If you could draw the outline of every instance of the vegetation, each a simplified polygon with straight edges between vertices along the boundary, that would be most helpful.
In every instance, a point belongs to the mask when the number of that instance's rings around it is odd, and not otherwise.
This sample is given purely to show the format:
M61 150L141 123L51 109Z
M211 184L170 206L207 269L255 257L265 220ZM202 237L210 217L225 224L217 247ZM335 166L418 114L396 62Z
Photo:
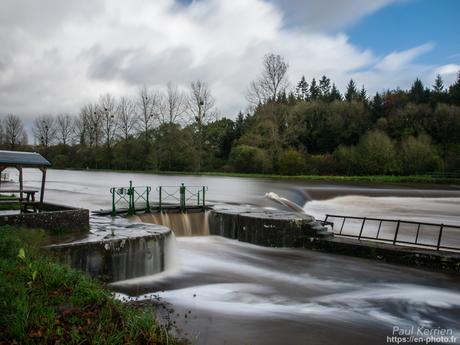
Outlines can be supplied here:
M18 210L20 209L20 205L17 198L12 196L0 195L0 211L3 210Z
M17 344L177 344L176 340L169 337L165 330L157 325L151 312L126 305L113 299L110 292L82 273L56 263L42 254L36 248L26 245L18 232L3 226L0 230L0 304L2 312L0 316L0 343Z
M363 85L360 89L352 79L343 94L327 76L308 81L302 76L295 89L289 89L287 77L288 65L281 56L270 54L265 57L261 76L248 86L248 100L251 105L248 114L239 113L235 120L217 117L212 95L207 85L200 81L192 83L187 94L169 83L163 92L141 88L136 96L116 99L109 94L101 96L98 102L85 104L76 118L67 114L45 115L37 118L34 125L35 147L25 145L26 136L19 118L11 114L2 121L0 146L6 149L20 149L37 150L50 159L56 168L78 168L201 172L201 171L301 175L417 175L431 173L458 173L460 169L460 74L451 86L445 87L440 75L436 78L432 87L427 87L417 78L408 90L397 89L381 92L369 97Z

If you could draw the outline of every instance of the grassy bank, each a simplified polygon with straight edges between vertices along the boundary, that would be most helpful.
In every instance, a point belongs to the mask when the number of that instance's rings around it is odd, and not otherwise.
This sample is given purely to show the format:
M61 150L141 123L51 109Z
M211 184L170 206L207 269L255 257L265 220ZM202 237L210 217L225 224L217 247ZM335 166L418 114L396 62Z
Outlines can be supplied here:
M174 344L178 344L176 340L170 337L165 329L157 325L151 312L126 305L112 298L110 291L80 272L57 263L33 246L28 245L17 230L7 227L0 227L0 310L0 344Z
M425 175L396 176L388 175L349 176L329 175L331 176L319 175L301 175L297 176L272 174L250 173L220 172L184 172L166 171L144 170L132 170L90 169L87 171L104 171L111 172L134 173L148 173L162 175L180 175L211 176L233 177L274 179L278 180L314 182L339 182L367 183L390 184L427 184L450 185L460 185L460 178Z

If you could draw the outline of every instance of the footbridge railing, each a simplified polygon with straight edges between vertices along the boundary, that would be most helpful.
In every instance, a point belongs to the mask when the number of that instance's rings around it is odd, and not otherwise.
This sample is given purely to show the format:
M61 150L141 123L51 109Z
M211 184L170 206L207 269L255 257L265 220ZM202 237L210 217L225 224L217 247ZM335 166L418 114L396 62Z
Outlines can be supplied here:
M155 189L158 193L158 205L153 206L162 212L166 208L179 208L181 212L186 212L188 208L206 208L206 193L209 187L203 186L187 186L183 183L179 186L159 186ZM112 195L112 208L111 213L113 217L119 212L126 212L130 215L134 215L136 211L147 212L151 212L152 205L150 203L152 187L148 186L134 186L131 180L128 187L112 187L110 191Z
M323 222L324 225L330 226L336 235L360 239L371 240L389 243L396 245L409 245L429 248L439 250L460 251L460 226L403 220L373 218L336 215L327 214Z
M185 212L187 207L193 206L196 207L206 208L206 193L209 187L203 186L185 186L183 182L180 186L160 186L156 189L158 193L159 207L161 211L166 204L178 204L182 212Z
M131 215L135 214L136 210L136 205L142 204L145 212L150 212L150 203L149 198L151 190L151 187L147 186L138 186L134 187L131 180L128 187L114 187L110 189L112 196L112 216L116 216L117 212L117 207L127 209L128 214Z

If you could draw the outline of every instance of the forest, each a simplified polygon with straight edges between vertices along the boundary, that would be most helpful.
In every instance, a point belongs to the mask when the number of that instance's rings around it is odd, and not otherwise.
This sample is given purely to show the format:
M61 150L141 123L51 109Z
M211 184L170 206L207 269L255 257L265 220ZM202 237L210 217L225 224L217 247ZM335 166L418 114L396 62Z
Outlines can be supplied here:
M223 116L217 112L212 92L207 84L201 81L193 81L187 91L170 83L158 90L145 86L139 89L136 95L117 97L102 93L97 102L84 104L76 116L67 113L38 115L34 121L30 141L21 118L15 114L2 115L0 123L0 148L8 150L38 151L50 160L55 168L140 170L187 172L218 172L261 173L287 175L413 175L437 173L452 174L460 172L460 71L453 85L445 85L439 74L429 86L416 79L408 90L397 88L370 95L352 79L342 93L327 76L308 80L303 76L293 85L288 79L289 64L281 55L267 54L264 58L260 77L249 85L246 93L249 106L245 113L240 112L234 120Z

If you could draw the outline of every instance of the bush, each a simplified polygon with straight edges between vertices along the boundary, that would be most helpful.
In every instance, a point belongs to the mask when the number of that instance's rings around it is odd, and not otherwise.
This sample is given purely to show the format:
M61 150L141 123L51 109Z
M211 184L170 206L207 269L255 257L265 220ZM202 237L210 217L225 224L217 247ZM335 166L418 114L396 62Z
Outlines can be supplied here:
M278 170L280 174L285 175L300 175L306 172L306 165L305 160L302 154L297 151L293 149L289 149L282 153L278 161Z
M234 167L235 171L245 173L264 173L271 172L272 168L272 164L265 151L259 148L251 146L245 145L240 145L233 148L230 154L229 163Z
M435 150L431 145L429 136L422 135L417 138L410 136L404 139L401 144L402 158L402 166L404 174L417 174L425 172L429 172L438 171L440 164L440 158Z

